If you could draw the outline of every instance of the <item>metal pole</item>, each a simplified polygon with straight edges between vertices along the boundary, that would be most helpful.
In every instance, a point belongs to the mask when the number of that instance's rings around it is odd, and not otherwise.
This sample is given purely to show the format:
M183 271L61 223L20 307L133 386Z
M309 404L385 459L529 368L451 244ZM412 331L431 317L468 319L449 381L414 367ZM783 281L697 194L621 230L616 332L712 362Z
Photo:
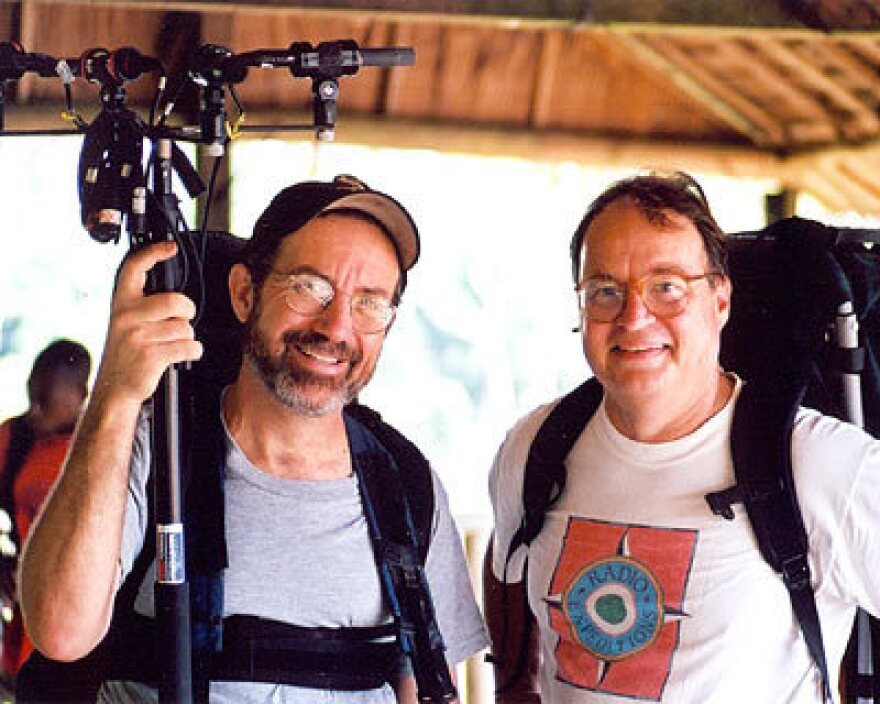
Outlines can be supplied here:
M856 671L860 682L871 682L874 674L872 655L871 628L868 615L860 608L856 616ZM860 427L864 427L864 419L861 392L861 383L859 374L845 369L841 374L841 379L847 418L846 420ZM858 322L852 302L848 301L839 305L836 318L836 341L839 348L845 350L853 350L859 348L858 329ZM854 700L858 704L873 704L874 696L862 696L863 692L857 691Z
M192 694L189 588L185 573L185 564L180 453L178 370L172 365L165 372L153 400L152 438L155 486L156 544L156 580L154 590L157 625L157 645L160 665L159 700L161 704L191 704ZM153 166L154 194L161 212L149 222L153 242L173 239L165 213L176 212L176 202L172 188L171 141L166 139L159 139ZM154 292L175 290L175 267L173 258L156 266L149 286Z

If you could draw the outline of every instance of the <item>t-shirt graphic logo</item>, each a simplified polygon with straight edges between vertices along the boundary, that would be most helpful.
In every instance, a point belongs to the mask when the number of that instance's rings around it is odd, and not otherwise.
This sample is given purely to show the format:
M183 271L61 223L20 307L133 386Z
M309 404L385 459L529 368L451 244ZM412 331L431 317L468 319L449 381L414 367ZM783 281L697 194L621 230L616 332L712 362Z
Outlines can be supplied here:
M547 599L550 624L559 636L556 652L557 678L576 687L649 701L659 701L668 678L674 653L678 646L681 619L687 617L682 607L697 540L697 531L618 524L570 517Z

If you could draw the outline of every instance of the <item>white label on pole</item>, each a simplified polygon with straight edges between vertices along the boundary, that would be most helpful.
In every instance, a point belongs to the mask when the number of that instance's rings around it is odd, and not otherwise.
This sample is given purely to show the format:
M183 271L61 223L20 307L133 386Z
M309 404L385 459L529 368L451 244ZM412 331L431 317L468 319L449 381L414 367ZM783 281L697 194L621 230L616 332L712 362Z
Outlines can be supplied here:
M156 577L158 582L168 584L179 584L185 581L185 569L183 543L183 524L177 523L157 526L157 570Z

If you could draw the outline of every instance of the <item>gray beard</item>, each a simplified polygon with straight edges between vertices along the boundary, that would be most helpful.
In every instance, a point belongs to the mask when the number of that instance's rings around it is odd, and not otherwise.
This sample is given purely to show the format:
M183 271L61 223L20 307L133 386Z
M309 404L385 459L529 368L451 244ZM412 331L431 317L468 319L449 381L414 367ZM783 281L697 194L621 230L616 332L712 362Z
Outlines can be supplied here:
M340 380L331 380L303 371L284 361L289 349L297 343L320 343L311 335L290 332L284 336L285 350L280 357L273 357L253 321L249 320L245 331L246 339L243 355L245 361L275 398L286 407L303 416L314 418L326 416L337 411L354 399L365 383L360 385L351 378L351 371L360 360L352 358L349 372ZM336 354L343 358L350 358L352 354L345 345ZM329 392L316 399L309 394L310 390ZM331 343L322 342L331 347Z

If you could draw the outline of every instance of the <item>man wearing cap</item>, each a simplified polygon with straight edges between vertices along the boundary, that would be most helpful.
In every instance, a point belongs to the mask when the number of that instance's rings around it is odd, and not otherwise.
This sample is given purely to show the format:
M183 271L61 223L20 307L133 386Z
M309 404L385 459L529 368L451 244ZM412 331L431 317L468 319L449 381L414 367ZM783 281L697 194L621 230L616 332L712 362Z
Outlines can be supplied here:
M262 215L228 279L232 309L243 326L241 368L218 404L225 453L220 505L225 559L220 579L211 580L205 607L223 615L222 652L235 651L237 632L224 626L236 617L278 628L284 638L293 638L287 626L325 632L376 628L390 621L357 481L360 443L377 441L345 407L371 379L410 269L419 257L419 241L415 224L400 203L348 176L329 182L304 182L281 191ZM196 307L179 293L143 294L147 271L176 252L173 244L157 244L131 254L120 271L103 358L92 395L61 480L35 528L23 559L22 586L26 623L38 650L54 660L74 661L90 653L107 633L118 589L132 569L147 534L146 481L149 447L141 409L169 364L200 359L203 350L190 325ZM425 568L450 666L484 648L486 639L472 593L459 539L442 489L433 475L434 511ZM417 701L414 679L400 657L385 683L364 683L363 674L339 667L352 682L287 671L289 657L270 674L211 675L210 701L357 702ZM102 685L101 701L150 701L156 690L121 676ZM133 605L136 611L151 616L152 577L148 574Z

